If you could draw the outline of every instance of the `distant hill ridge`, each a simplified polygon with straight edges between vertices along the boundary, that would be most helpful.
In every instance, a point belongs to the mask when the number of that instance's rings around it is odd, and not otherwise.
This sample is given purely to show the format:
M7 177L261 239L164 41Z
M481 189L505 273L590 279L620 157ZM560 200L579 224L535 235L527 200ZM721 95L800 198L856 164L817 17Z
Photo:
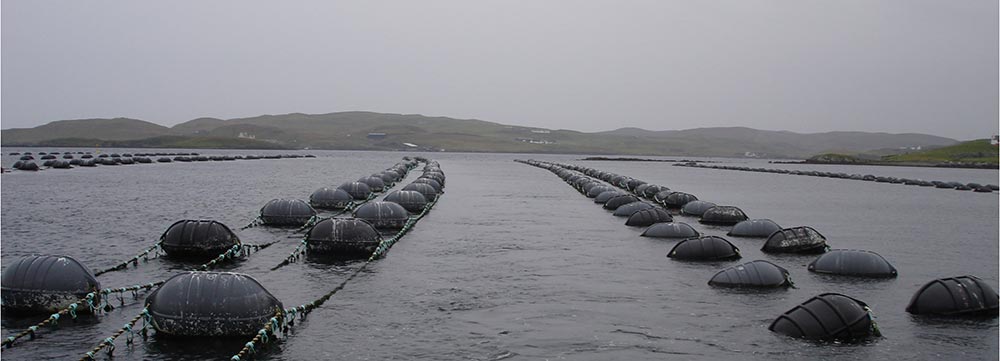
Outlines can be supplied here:
M62 144L81 142L80 146L94 146L95 140L124 141L141 147L147 139L156 138L156 142L148 142L150 147L164 146L163 137L179 142L210 147L220 139L239 139L240 147L250 147L256 144L266 147L369 150L399 150L410 149L436 151L647 155L736 156L752 155L774 157L803 158L822 153L861 153L866 151L916 147L929 148L951 145L958 142L953 139L923 134L899 134L856 132L831 132L804 134L785 131L771 131L740 127L701 128L681 130L651 131L638 128L627 128L595 133L516 126L480 120L417 115L353 111L322 114L303 114L265 115L234 119L198 118L170 127L130 118L62 120L31 128L2 130L3 146ZM386 133L381 136L368 133Z

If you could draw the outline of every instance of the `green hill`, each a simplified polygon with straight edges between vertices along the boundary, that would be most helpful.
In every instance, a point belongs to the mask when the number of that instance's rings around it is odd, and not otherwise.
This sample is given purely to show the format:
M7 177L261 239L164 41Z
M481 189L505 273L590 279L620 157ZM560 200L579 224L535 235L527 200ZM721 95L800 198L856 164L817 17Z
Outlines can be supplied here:
M949 146L923 151L887 156L883 158L884 161L893 162L939 163L965 163L969 164L976 163L998 164L998 159L1000 159L1000 153L997 146L991 145L989 139L981 139L961 143Z

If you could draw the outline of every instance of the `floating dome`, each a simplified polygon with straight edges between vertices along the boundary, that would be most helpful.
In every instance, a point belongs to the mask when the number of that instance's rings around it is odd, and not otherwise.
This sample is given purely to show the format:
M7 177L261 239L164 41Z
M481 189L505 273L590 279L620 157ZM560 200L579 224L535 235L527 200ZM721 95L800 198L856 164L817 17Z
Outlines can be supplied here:
M668 189L664 190L662 190L654 195L653 195L652 199L658 203L663 204L666 199L670 194L675 193L675 192Z
M681 212L686 215L699 216L703 215L707 210L711 208L716 207L716 204L711 202L698 200L694 200L687 203L681 208Z
M712 286L723 287L746 288L770 288L787 287L791 286L790 274L787 270L768 261L762 260L757 260L730 267L722 270L715 274L710 280L708 284Z
M771 331L793 337L814 340L835 341L858 341L880 336L875 324L871 318L870 310L865 302L837 293L825 293L812 298L779 316L769 327Z
M11 168L15 169L19 169L24 163L24 161L19 160L14 163Z
M384 201L377 201L367 203L355 210L354 217L367 221L377 228L396 229L402 228L409 219L409 212L403 207L396 203Z
M60 160L55 160L51 165L52 168L57 169L68 169L73 168L70 163L71 162Z
M986 187L994 191L1000 191L1000 186L992 184L987 184Z
M880 255L874 252L862 250L832 250L825 253L808 265L808 270L819 273L838 275L866 277L880 277L891 278L897 276L897 271L891 264Z
M226 226L220 222L209 220L181 220L170 226L161 237L161 247L170 257L214 258L220 254L241 243L238 237Z
M647 227L653 224L667 222L672 222L673 220L672 216L664 209L659 207L654 207L649 209L639 210L631 215L626 222L626 226Z
M641 184L636 187L633 191L633 193L641 197L644 196L644 191L651 186L652 186L652 184L644 183L646 184Z
M637 179L632 178L626 181L625 185L628 190L632 191L636 190L637 187L643 184L646 184L647 182Z
M81 160L79 159L71 159L69 162L70 165L75 165L77 166L81 164Z
M32 160L36 159L34 157L29 155L25 155L20 157L19 160L24 161Z
M739 249L731 243L723 238L715 236L704 236L702 237L685 239L674 246L672 250L668 253L667 257L681 260L704 261L729 260L737 259L741 258Z
M264 205L260 211L260 217L264 224L269 226L286 227L300 227L306 224L316 215L316 211L307 202L297 199L273 199Z
M110 156L114 158L122 157L121 156L121 155L116 153L112 153Z
M639 198L632 195L620 195L622 196L611 197L608 201L604 203L603 208L609 210L616 210L620 207L624 205L639 201Z
M426 178L422 176L410 183L427 184L434 188L437 193L443 193L443 186L437 181L431 178Z
M316 224L308 233L306 239L306 245L309 253L335 256L345 258L351 258L370 257L382 240L381 236L376 228L364 220L351 218L346 219L328 218Z
M917 291L911 299L906 311L912 314L921 315L956 316L979 316L998 317L998 294L990 285L975 276L965 276L937 279L926 284Z
M364 200L368 198L372 193L371 188L367 184L359 182L348 182L340 185L338 188L344 190L348 193L355 199L360 200Z
M780 253L823 253L828 249L825 237L813 228L806 226L801 227L787 228L776 232L769 236L761 250L765 252Z
M645 188L641 193L643 197L651 199L655 199L655 195L663 191L668 191L670 190L666 187L658 185L651 185Z
M98 164L97 163L94 159L90 158L92 159L82 159L79 164L79 166L84 167L94 167Z
M89 293L100 289L100 283L88 268L73 258L66 256L56 256L40 255L23 257L9 264L3 272L0 293L0 298L4 310L19 313L52 313L66 307L84 297ZM88 307L80 307L79 311L84 311Z
M737 207L733 206L716 206L704 211L699 222L707 224L733 225L748 219L745 213Z
M974 192L987 193L989 193L993 191L990 187L983 185L980 186L972 189Z
M599 195L605 192L612 191L616 191L616 189L610 186L601 185L590 188L585 195L589 198L595 198Z
M152 317L152 324L158 335L181 336L254 336L262 326L279 311L283 309L282 303L249 275L224 272L190 272L173 276L146 298L149 312Z
M611 189L613 190L608 190L601 193L594 197L594 202L600 204L604 204L612 198L622 195L626 195L627 194L619 190Z
M647 237L664 238L691 238L698 237L700 234L692 227L686 223L678 222L664 222L662 223L656 223L647 228L642 234L641 236Z
M18 167L19 170L28 171L37 171L41 168L35 163L30 161L26 161L28 162L23 163L19 169Z
M67 153L62 156L63 159L74 159L74 156L72 154L68 153Z
M614 216L623 217L629 217L635 213L642 210L648 209L655 208L655 206L651 204L644 201L636 201L621 206L616 209L613 214Z
M665 206L669 208L681 208L690 202L699 200L695 195L682 192L673 192L664 199L662 203Z
M167 163L172 162L172 159L167 157L162 157L157 159L157 162L162 163Z
M43 162L42 166L49 167L51 167L54 162L56 161L52 160L47 160Z
M777 223L769 219L750 219L737 223L727 235L739 237L768 237L775 232L782 229Z
M400 191L394 191L388 194L383 200L384 201L396 203L402 206L403 208L412 213L421 213L428 203L425 197L420 192L405 190Z
M42 160L48 160L54 159L58 158L54 155L43 155L43 156L39 158Z
M604 184L600 182L595 180L590 180L592 181L584 183L584 184L579 188L584 195L588 195L590 191L595 188L604 187Z
M431 186L427 184L421 183L411 183L407 185L401 190L414 191L422 193L428 202L432 202L438 197L438 192Z
M982 186L981 184L977 183L967 183L966 186L971 189L976 189ZM44 157L42 157L42 159L47 159Z
M137 163L149 164L153 162L152 161L150 158L146 157L137 157L139 158L134 158Z
M109 157L109 155L105 153L106 154L102 154L98 155L98 158L105 158Z
M380 192L384 190L385 184L383 180L379 177L369 176L371 177L362 177L357 181L365 184L369 187L372 192Z
M327 187L323 187L313 192L310 196L309 202L312 207L318 209L341 209L345 208L353 202L354 198L346 191L342 189L334 189Z

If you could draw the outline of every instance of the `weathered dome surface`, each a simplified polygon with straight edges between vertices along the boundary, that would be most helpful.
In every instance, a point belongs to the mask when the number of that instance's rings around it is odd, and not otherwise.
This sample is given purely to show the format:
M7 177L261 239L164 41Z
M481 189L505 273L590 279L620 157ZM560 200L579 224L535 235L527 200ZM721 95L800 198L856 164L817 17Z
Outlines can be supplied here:
M632 178L634 179L628 179L626 182L626 189L632 191L636 190L638 186L642 185L647 183L647 182L637 179Z
M602 192L595 197L594 198L594 202L600 204L604 204L612 198L622 195L627 195L622 191L613 189Z
M616 210L620 207L624 205L639 201L639 198L632 195L623 195L610 198L607 202L604 203L603 208L610 210Z
M385 184L381 177L368 176L370 177L362 177L357 181L367 185L371 191L376 192L380 192L385 189Z
M601 185L599 186L593 187L588 190L586 194L587 198L595 198L602 193L609 191L615 191L616 189L610 186Z
M655 195L656 195L664 191L668 191L670 190L666 187L658 185L651 185L643 190L642 191L642 196L649 199L655 199Z
M768 288L787 287L791 286L790 275L787 270L768 261L762 260L756 260L750 262L726 268L720 271L713 276L707 284L719 287L750 288Z
M812 298L779 316L768 328L772 331L793 337L814 340L835 341L858 341L880 336L871 317L868 307L864 302L841 294L833 293L825 293Z
M240 239L226 226L220 222L209 220L181 220L170 226L161 237L161 247L168 255L176 257L214 257L240 243Z
M317 190L310 195L310 205L317 209L343 209L350 205L354 200L353 196L345 190L339 188L335 189L327 187L324 187Z
M654 195L652 198L655 202L662 204L664 204L666 198L671 194L676 192L671 190L667 189L669 190L662 190Z
M19 170L28 171L38 171L40 168L37 164L31 161L26 161L18 168Z
M411 183L402 188L402 190L415 191L421 193L425 198L429 202L433 202L438 197L438 192L431 186L427 184L421 183Z
M316 211L306 202L298 199L273 199L262 207L260 213L260 217L265 225L274 226L292 226L299 227L305 225L310 219L316 215Z
M768 237L775 232L780 231L782 228L775 222L769 219L749 219L736 224L728 234L729 236L744 237Z
M354 199L359 200L364 200L368 198L372 193L371 188L367 184L360 182L348 182L340 185L338 188L344 190L351 195Z
M919 289L911 299L906 311L912 314L923 315L952 316L975 316L998 317L998 294L990 285L977 277L968 275L964 276L937 279L926 284Z
M656 223L652 225L643 232L641 236L660 238L691 238L698 237L700 234L692 227L686 223L678 222L665 222L661 223Z
M443 186L436 180L432 178L421 176L410 183L418 183L427 184L434 188L437 193L443 192Z
M399 204L391 202L382 201L368 202L355 210L354 217L364 220L379 228L397 229L402 228L409 219L409 212Z
M897 277L897 271L891 264L880 255L874 252L863 250L832 250L823 254L808 265L808 270L819 273L838 275L866 277Z
M390 171L386 171L372 176L377 176L382 179L384 184L391 184L399 181L401 178L399 174L395 172Z
M688 203L693 201L697 201L699 199L694 195L682 192L672 192L663 200L662 204L670 208L681 208Z
M827 249L826 240L824 236L811 227L805 226L783 229L770 235L762 248L762 251L776 253L824 253Z
M88 268L72 257L62 256L39 255L23 257L8 264L3 272L0 293L3 309L19 313L42 313L55 312L70 305L89 293L100 289L100 283Z
M224 272L190 272L173 276L148 296L146 302L155 328L159 334L178 336L243 336L254 335L278 311L283 309L282 303L249 275Z
M715 236L705 236L701 237L685 239L674 246L672 250L668 253L667 257L682 260L706 261L739 259L741 257L739 249L731 243L723 238Z
M672 222L673 220L672 216L664 209L659 207L654 207L649 209L639 210L631 215L626 222L626 226L646 227L656 223L667 222Z
M383 201L396 203L402 206L403 208L412 213L420 213L426 206L428 202L421 192L405 190L393 191L383 198Z
M372 225L364 220L351 218L344 219L328 218L316 224L308 233L306 239L307 248L310 253L336 256L348 258L369 257L383 240L377 229Z
M633 189L633 193L640 197L644 196L644 193L646 189L652 186L652 184L644 183L646 184L641 184L636 187Z
M716 204L711 202L698 200L694 200L687 203L680 209L682 213L687 215L700 216L706 211L711 208L716 207Z
M616 209L613 214L614 216L625 217L629 217L633 214L641 210L654 208L657 207L653 205L644 201L637 201L620 206Z
M708 224L733 225L748 219L745 213L737 207L733 206L715 206L704 211L699 222Z

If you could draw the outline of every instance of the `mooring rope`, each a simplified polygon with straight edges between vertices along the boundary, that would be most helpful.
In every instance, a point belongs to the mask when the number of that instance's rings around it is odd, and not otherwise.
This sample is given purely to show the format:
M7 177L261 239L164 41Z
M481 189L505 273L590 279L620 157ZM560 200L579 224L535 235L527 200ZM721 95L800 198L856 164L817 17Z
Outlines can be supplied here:
M134 334L133 328L140 318L144 320L140 333L144 339L146 338L148 326L151 322L151 317L149 313L147 304L142 311L111 336L104 339L90 351L86 352L80 360L83 361L94 360L97 353L107 346L107 352L109 356L113 356L113 352L116 348L114 341L123 334L128 333L126 340L126 345L132 345Z
M161 240L157 242L152 246L146 249L130 259L109 268L95 272L93 276L98 276L103 274L128 268L129 264L132 264L136 267L138 267L140 258L146 261L148 261L150 253L154 253L154 257L159 256L160 247L163 241L161 237Z

